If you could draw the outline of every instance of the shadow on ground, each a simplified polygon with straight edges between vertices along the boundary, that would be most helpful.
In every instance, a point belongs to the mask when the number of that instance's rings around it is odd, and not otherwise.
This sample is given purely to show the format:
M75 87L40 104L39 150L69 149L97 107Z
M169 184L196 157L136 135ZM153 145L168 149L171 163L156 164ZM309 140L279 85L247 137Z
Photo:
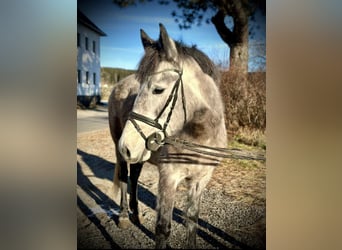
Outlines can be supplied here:
M98 205L106 211L112 210L112 209L119 211L119 205L112 200L89 180L88 176L84 175L79 162L77 162L77 185L91 197L96 203ZM237 248L232 249L254 249L239 241L230 235L220 229L199 218L198 225L203 228L198 228L197 235L202 238L211 245L216 248L220 248L227 249L228 247L220 242L202 229L205 229L227 242L229 246L233 245ZM96 177L112 181L115 164L95 155L89 154L77 148L77 153L93 172ZM77 194L77 205L84 215L88 217L91 222L96 226L103 236L109 243L111 247L115 249L119 248L119 242L115 242L113 238L96 216L91 216L92 212L88 205L83 202ZM139 201L154 210L156 206L156 196L140 184L138 186L138 195ZM185 224L183 218L183 212L179 209L175 207L173 213L173 220L178 223ZM146 236L153 240L154 240L154 234L142 225L136 225ZM118 223L118 214L109 214L116 223Z

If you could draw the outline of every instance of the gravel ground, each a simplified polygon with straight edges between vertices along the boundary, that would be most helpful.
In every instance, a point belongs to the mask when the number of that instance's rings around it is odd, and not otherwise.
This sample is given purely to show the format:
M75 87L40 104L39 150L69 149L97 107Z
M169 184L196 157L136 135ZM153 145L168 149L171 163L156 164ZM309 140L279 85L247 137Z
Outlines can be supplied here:
M154 248L154 228L156 216L155 210L158 178L157 168L146 163L139 179L139 205L142 212L144 221L141 225L132 225L127 229L121 229L117 227L119 201L111 197L112 180L115 160L114 147L109 134L109 128L98 131L79 134L77 138L77 207L78 249L99 249L122 248L134 249L141 248ZM221 166L214 172L213 177L202 197L197 238L197 247L203 249L214 249L218 248L231 249L266 249L266 226L265 175L266 171L264 165L252 168L240 170L235 166L234 165ZM171 248L185 248L185 230L182 211L185 204L185 189L181 184L178 190L173 217L170 241Z

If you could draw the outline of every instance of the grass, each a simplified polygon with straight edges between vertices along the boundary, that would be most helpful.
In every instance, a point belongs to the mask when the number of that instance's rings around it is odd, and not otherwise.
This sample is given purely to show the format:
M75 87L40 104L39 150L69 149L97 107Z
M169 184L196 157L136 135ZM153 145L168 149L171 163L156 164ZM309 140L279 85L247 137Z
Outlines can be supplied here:
M258 130L246 128L239 128L239 130L235 133L234 134L230 141L229 139L228 147L233 148L235 148L247 151L255 152L259 152L265 154L266 146L266 140L264 132ZM242 160L235 160L235 163L241 166L242 167L259 167L262 163L258 161Z
M253 149L253 148L257 149L266 150L266 139L265 134L263 131L255 129L243 128L239 128L237 132L235 134L234 139L231 143L236 146L240 146L249 149Z

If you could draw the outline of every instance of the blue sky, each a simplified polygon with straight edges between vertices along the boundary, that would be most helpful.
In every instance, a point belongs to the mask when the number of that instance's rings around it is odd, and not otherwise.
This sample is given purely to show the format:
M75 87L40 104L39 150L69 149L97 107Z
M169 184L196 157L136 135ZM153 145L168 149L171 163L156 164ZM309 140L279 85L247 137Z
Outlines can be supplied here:
M196 44L198 48L208 55L215 63L223 62L226 67L229 56L229 48L222 40L217 33L213 24L203 24L199 26L194 25L191 29L181 31L171 15L172 11L177 9L173 2L166 6L153 2L149 2L124 8L120 8L113 4L111 0L78 0L78 8L100 28L108 35L105 37L101 37L101 67L116 67L130 69L136 69L140 59L143 55L144 51L140 39L140 29L142 29L153 39L159 38L159 23L163 23L171 37L176 40L181 40L186 44L191 45ZM265 22L261 22L259 25L260 34L254 36L253 44L265 44ZM259 65L256 63L260 58L257 54L249 65L251 70ZM212 16L214 12L207 12L208 17ZM253 50L249 54L254 55Z

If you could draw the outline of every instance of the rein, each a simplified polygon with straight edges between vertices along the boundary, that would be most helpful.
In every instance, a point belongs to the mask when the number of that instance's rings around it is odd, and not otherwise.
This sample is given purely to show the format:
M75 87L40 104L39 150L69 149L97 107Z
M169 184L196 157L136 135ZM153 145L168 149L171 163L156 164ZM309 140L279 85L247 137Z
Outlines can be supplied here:
M173 71L179 74L179 77L175 83L167 100L160 113L154 120L150 118L135 112L130 112L128 119L134 126L138 132L146 142L146 149L153 151L157 151L162 145L172 145L175 147L195 152L200 154L217 157L226 158L250 160L256 160L265 161L266 159L265 155L248 152L233 148L230 149L226 148L217 148L198 144L174 137L168 136L166 130L172 115L173 110L176 104L178 97L178 91L181 86L181 92L184 116L184 125L187 119L185 97L182 76L183 72L176 69L167 69L162 71L154 73L155 74L162 73L168 71ZM145 135L136 120L158 129L159 131L155 132L148 136ZM171 102L171 107L166 120L163 125L159 123L159 119Z
M229 149L227 148L218 148L192 143L188 141L177 138L167 137L165 140L164 144L167 144L172 145L178 148L186 149L197 153L205 155L210 156L225 158L237 159L250 160L256 160L265 161L266 159L264 155L260 154L242 151L242 150L234 148Z

